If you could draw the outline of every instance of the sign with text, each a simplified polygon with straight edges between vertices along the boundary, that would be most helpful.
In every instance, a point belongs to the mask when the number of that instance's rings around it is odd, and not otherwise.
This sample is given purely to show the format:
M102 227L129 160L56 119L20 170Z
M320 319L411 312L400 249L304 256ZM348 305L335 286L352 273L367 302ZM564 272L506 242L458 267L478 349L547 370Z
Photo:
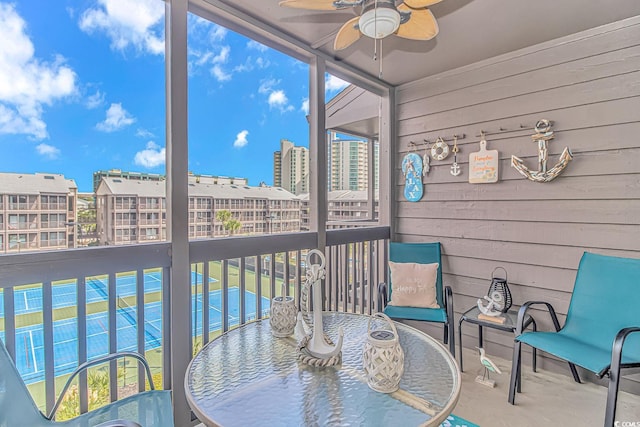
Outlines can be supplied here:
M486 150L486 142L484 139L480 141L481 151L470 153L469 158L469 183L494 183L498 181L499 154L497 150Z

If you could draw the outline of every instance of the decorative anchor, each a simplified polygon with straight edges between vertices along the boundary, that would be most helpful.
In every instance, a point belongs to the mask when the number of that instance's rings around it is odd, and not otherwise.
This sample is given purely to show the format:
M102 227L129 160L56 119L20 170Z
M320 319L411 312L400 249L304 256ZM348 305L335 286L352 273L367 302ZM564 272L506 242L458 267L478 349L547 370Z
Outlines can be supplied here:
M321 283L325 276L325 258L322 252L316 249L308 252L306 257L307 275L305 286L312 287L313 296L313 325L311 335L307 335L303 340L299 346L300 355L303 362L316 366L329 366L334 365L340 361L341 351L343 340L344 331L340 327L338 342L334 345L329 338L323 332ZM305 307L301 307L301 311L299 314L299 320L303 327L303 331L306 323L305 314L309 314ZM311 264L311 258L314 254L320 258L321 264Z
M573 156L569 148L565 147L560 157L560 162L550 169L547 169L548 153L548 142L554 138L554 133L551 129L551 125L550 121L546 119L542 119L537 122L535 126L536 134L532 136L533 140L538 143L538 171L530 171L524 164L523 160L516 156L512 155L511 162L511 166L515 168L519 173L528 179L535 182L549 182L556 178L567 166L573 158Z
M461 168L457 162L457 154L459 151L459 149L457 145L457 135L454 135L454 146L452 150L454 154L454 160L450 171L451 175L455 176L459 176L462 172Z

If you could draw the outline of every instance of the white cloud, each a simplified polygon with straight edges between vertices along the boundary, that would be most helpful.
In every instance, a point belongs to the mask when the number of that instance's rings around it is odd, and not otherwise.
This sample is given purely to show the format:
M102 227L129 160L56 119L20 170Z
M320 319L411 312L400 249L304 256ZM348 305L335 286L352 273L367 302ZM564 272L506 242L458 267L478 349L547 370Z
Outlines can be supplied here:
M275 88L280 84L281 80L271 79L263 79L258 89L259 94L267 95L267 101L270 108L278 108L282 113L295 110L293 106L289 104L289 100L284 90Z
M209 23L211 24L211 28L209 29L208 36L210 41L213 42L217 42L221 41L225 39L228 32L229 31L225 28L219 25L213 23Z
M289 105L289 101L284 91L285 90L275 90L270 93L268 99L268 103L271 108L278 108L282 112L293 111L295 107Z
M189 74L193 74L201 67L211 65L209 72L218 82L225 82L231 80L234 75L222 66L229 61L231 49L230 46L217 46L218 52L216 53L212 50L203 51L195 49L191 49L189 52L190 59L188 64L189 68Z
M98 0L96 7L85 10L80 17L79 25L82 30L90 34L97 32L104 32L111 41L111 46L113 50L123 51L130 46L134 47L138 52L144 52L154 54L164 54L163 30L164 2L156 0L139 0L133 1L111 0Z
M230 51L230 46L222 46L219 53L213 57L212 62L214 64L224 64L228 62Z
M222 41L226 38L228 31L227 29L210 21L193 14L189 14L187 24L190 36L196 35L196 39L205 40L215 43Z
M242 130L242 131L238 133L234 142L233 145L236 148L241 148L247 145L248 143L247 136L250 132L247 130Z
M162 148L152 141L149 141L147 144L145 149L140 151L136 153L134 160L134 164L148 168L153 168L161 165L165 163L166 149Z
M242 72L247 72L252 70L253 68L252 64L247 60L244 64L237 65L233 68L233 72L235 73Z
M310 114L309 113L309 100L308 98L304 98L302 102L300 110L306 115Z
M230 46L222 46L218 54L214 55L209 52L207 56L207 62L211 57L210 62L215 65L210 69L211 75L215 77L218 82L224 82L228 81L232 79L232 75L221 66L227 63L229 59L230 50Z
M104 103L105 98L105 94L97 90L95 94L88 96L85 104L88 109L93 109L98 107Z
M214 65L211 69L211 74L215 77L218 82L223 82L231 80L232 76L232 75L223 70L223 68L219 65Z
M123 128L134 123L136 119L129 114L122 106L120 103L112 103L108 110L106 112L106 117L104 121L97 124L96 128L101 131L106 132L113 132Z
M37 146L36 147L36 151L41 155L49 159L55 159L59 156L60 152L60 150L54 146L43 143L42 143Z
M61 56L56 56L54 61L46 62L34 57L35 48L27 33L26 23L16 11L14 5L0 3L0 64L0 134L25 134L37 139L43 139L48 136L45 122L42 118L44 105L52 105L55 101L76 94L76 73L66 64Z
M146 129L140 128L136 130L136 136L142 138L150 138L156 136L151 132Z
M253 40L250 40L247 44L247 48L250 49L257 50L261 52L264 52L268 50L268 47L260 43Z
M262 57L258 57L255 61L256 66L260 69L263 69L268 67L271 65L270 61Z
M328 74L325 79L325 87L326 91L332 92L336 92L342 90L350 84L339 78L332 75Z
M255 59L250 56L247 56L243 64L236 65L233 69L234 72L249 72L255 69L263 69L268 67L272 64L267 60L265 58L259 57Z
M280 82L280 80L272 79L263 79L262 81L261 79L261 84L258 90L259 93L263 94L267 94L273 91L273 87L278 85Z
M288 98L283 90L277 90L270 93L268 100L269 106L273 108L276 107L282 108L288 104Z

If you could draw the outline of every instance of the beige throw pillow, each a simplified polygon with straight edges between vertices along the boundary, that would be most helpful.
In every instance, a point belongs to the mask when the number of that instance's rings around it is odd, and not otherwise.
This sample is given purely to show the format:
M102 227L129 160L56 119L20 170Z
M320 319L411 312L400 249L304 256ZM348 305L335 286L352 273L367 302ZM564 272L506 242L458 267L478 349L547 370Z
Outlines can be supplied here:
M436 293L436 286L438 263L426 264L389 262L391 277L391 300L389 304L395 306L403 306L423 308L440 308L437 302Z

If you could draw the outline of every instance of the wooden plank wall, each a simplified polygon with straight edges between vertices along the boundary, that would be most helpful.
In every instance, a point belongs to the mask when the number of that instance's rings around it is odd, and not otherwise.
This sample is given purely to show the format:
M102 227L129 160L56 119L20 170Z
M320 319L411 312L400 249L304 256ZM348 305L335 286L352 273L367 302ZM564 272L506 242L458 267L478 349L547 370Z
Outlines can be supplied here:
M456 316L476 303L477 298L486 293L494 266L506 268L515 303L541 299L553 303L564 321L579 260L584 251L640 258L640 17L635 17L451 71L400 87L398 91L398 118L397 161L395 170L397 219L395 225L395 240L408 242L441 241L444 253L443 268L445 284L453 286ZM409 151L409 143L454 135L466 134L459 142L462 173L458 178L449 174L453 155L442 161L432 161L431 171L425 178L425 193L421 202L411 203L403 199L402 157ZM533 125L541 118L552 119L556 138L549 145L549 167L556 163L564 147L569 146L575 157L563 174L551 183L535 183L522 178L510 165L510 155L518 155L532 169L537 169L537 145L531 138ZM509 131L487 135L488 149L500 150L499 182L494 184L468 184L468 155L479 150L479 131L495 132L501 128ZM513 339L509 334L487 331L485 337L488 352L510 359ZM477 328L465 323L465 346L477 346ZM566 371L565 365L544 357L538 366ZM640 377L628 376L625 388L640 392ZM533 312L542 329L552 327L544 312ZM421 327L441 339L441 327ZM530 357L525 355L524 364L530 364Z

